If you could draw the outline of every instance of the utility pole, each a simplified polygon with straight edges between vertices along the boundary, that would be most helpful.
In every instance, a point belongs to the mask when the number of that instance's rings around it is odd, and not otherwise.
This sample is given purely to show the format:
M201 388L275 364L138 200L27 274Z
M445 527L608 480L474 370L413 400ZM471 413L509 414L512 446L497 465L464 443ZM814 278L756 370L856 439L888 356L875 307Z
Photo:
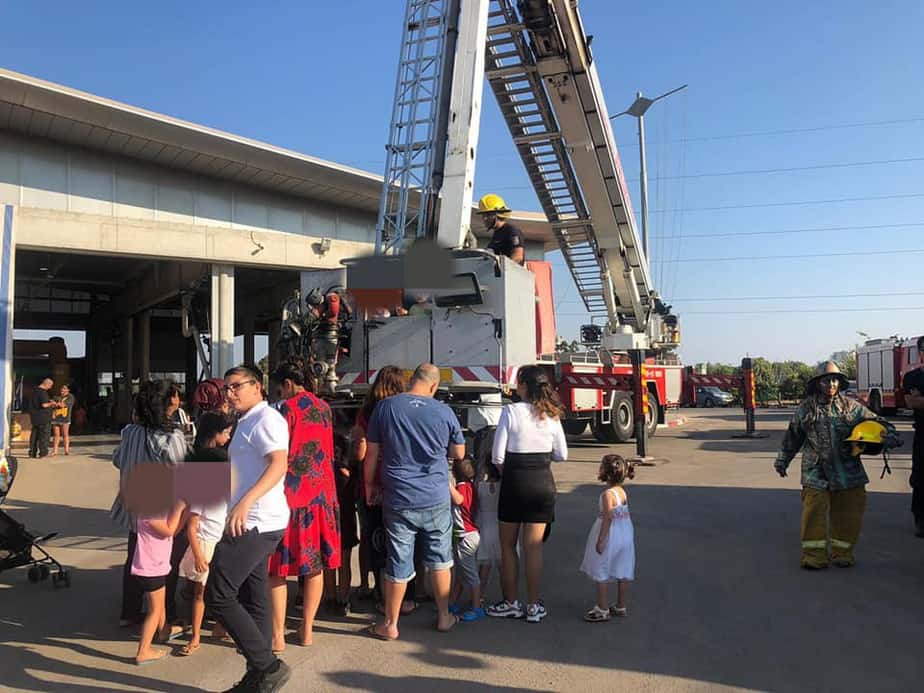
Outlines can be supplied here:
M648 216L647 173L644 120L644 116L648 109L656 102L684 89L689 85L685 84L652 99L646 97L638 90L635 100L628 109L609 118L614 119L623 115L629 115L637 118L638 124L638 133L640 157L640 179L642 250L644 256L650 265L648 234L649 221Z

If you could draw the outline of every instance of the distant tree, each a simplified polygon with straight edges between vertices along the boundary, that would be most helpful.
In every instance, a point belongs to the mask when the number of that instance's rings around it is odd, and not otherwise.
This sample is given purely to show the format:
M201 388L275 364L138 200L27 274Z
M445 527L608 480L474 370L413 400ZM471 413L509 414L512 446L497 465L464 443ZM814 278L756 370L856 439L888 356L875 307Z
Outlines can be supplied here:
M264 374L268 375L268 370L269 366L268 355L261 358L256 365Z
M575 340L567 341L560 338L556 345L556 353L575 353L579 351L581 345Z
M847 351L832 355L832 360L834 360L840 370L848 379L853 380L857 378L857 372L856 351ZM835 355L840 358L833 358Z

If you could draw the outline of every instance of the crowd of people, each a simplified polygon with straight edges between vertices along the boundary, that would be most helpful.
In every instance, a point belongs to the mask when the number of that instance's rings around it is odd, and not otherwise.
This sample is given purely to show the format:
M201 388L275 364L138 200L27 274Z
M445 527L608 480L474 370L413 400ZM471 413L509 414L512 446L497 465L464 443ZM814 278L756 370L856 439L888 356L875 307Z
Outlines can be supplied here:
M152 645L174 639L188 629L178 619L175 594L179 577L190 585L191 635L178 653L189 657L199 649L206 615L215 622L212 635L232 641L246 660L247 672L233 691L278 691L291 674L279 655L288 643L311 645L315 618L326 593L331 611L348 614L352 598L373 598L382 615L363 632L387 642L400 638L399 621L429 593L436 607L435 630L442 632L488 617L517 618L537 624L549 615L542 597L543 547L555 520L556 487L550 463L567 459L568 449L561 421L564 412L545 370L534 366L519 368L514 403L503 406L488 456L469 456L459 421L452 409L435 397L441 376L434 364L421 364L408 381L397 366L380 369L347 436L337 436L332 408L316 394L303 362L285 361L270 374L268 393L259 370L245 365L229 370L222 381L211 381L211 396L198 397L195 426L176 414L177 392L169 382L143 383L135 401L133 423L124 429L113 460L121 476L111 515L128 533L128 546L123 575L121 625L141 624L136 663L154 662L166 654ZM851 567L862 523L867 477L860 455L879 454L898 444L895 427L844 395L844 376L829 362L808 382L807 395L793 416L774 466L782 477L794 456L802 450L802 568ZM616 454L606 454L599 465L598 478L605 486L597 499L580 569L595 585L595 601L583 618L594 624L627 615L627 589L635 574L635 537L624 483L634 477L634 465ZM176 493L168 506L142 513L132 503L131 477L150 463L172 469L195 462L216 464L227 471L213 493L192 499ZM297 578L301 624L295 634L286 634L289 578ZM502 600L486 606L483 599L495 568L499 569ZM360 573L354 597L350 553L358 545ZM519 593L521 562L525 571L526 599Z
M436 605L436 629L441 632L490 616L539 622L548 615L541 594L543 542L554 519L555 489L550 462L568 458L560 405L544 370L532 366L519 370L518 403L504 407L490 457L475 462L468 454L459 421L451 408L434 397L441 381L437 367L422 363L408 380L396 366L379 370L348 436L335 435L333 411L315 392L303 363L292 358L270 373L267 393L261 372L247 365L231 369L203 400L198 392L194 423L177 415L177 389L169 382L143 382L136 397L132 423L124 428L113 459L121 478L110 516L127 532L120 625L141 627L135 662L146 665L167 654L156 646L190 632L177 654L190 657L200 648L205 618L213 619L212 636L231 640L246 660L247 672L234 691L277 691L291 675L279 655L288 643L311 645L314 621L325 594L334 613L348 613L352 593L350 550L359 546L359 597L374 598L382 617L364 631L377 639L397 640L400 616L414 610L427 592ZM624 491L617 490L632 469L622 458L610 455L601 464L600 477L609 487L600 500L601 525L591 530L595 559L581 566L599 584L633 579L634 548ZM190 495L176 490L166 507L150 508L153 478L145 469L188 469L192 463L217 465L228 472L195 477L215 480L215 489ZM294 635L286 632L290 578L297 578L301 623ZM504 599L485 608L483 595L494 570L499 567ZM192 608L187 624L178 615L176 590L182 577ZM520 558L526 565L527 599L522 605L517 590ZM623 587L612 613L625 614Z

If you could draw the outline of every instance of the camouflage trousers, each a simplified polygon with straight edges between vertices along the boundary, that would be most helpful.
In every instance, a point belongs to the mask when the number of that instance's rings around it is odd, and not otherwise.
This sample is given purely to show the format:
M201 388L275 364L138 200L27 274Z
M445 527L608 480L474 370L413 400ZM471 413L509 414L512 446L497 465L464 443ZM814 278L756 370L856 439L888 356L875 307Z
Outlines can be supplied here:
M854 549L860 535L866 502L865 486L838 491L824 491L803 486L802 495L801 538L802 545L801 566L811 568L822 568L827 566L830 560L841 565L851 565L855 562Z

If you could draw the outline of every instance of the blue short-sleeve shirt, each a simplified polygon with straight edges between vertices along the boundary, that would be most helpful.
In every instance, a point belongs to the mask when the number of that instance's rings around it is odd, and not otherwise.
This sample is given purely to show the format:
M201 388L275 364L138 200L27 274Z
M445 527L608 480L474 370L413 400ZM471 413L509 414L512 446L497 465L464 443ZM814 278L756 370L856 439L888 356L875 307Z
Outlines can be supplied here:
M382 447L381 480L384 502L390 509L403 510L427 508L449 502L448 459L449 444L463 444L464 440L458 419L450 408L438 400L409 393L403 393L380 401L374 408L367 431L367 440Z

